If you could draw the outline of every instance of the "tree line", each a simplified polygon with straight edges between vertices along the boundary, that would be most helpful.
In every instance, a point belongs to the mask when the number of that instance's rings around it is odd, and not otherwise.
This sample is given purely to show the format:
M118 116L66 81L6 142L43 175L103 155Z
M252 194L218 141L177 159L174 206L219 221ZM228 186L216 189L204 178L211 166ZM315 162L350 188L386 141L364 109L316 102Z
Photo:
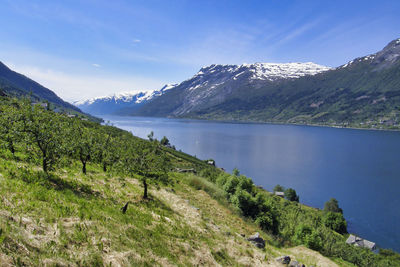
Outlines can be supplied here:
M144 188L143 198L148 198L147 188L149 180L158 182L167 180L167 173L171 167L170 161L160 143L155 139L147 141L134 136L130 133L114 127L93 122L77 117L70 117L54 112L39 104L32 104L29 99L20 100L16 99L2 98L0 104L0 141L2 146L8 150L16 158L19 151L28 155L28 160L39 163L46 174L61 167L71 160L76 160L80 162L83 175L87 173L87 163L100 164L104 172L111 170L138 178L142 181ZM163 143L168 144L166 137Z

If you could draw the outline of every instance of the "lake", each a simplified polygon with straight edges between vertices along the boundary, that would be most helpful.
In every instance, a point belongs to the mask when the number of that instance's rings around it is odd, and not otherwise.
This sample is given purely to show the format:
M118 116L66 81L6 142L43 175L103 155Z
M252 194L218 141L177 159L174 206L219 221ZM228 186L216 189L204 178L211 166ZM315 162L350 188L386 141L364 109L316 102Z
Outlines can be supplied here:
M202 159L215 159L217 165L230 172L236 167L241 173L253 179L254 183L270 191L277 184L295 189L300 197L300 202L318 208L323 208L324 203L332 197L338 200L348 224L348 231L376 243L382 247L400 251L400 132L359 130L289 125L259 124L226 123L180 119L103 116L105 120L120 128L130 131L135 135L145 138L152 130L159 140L165 135L176 148Z

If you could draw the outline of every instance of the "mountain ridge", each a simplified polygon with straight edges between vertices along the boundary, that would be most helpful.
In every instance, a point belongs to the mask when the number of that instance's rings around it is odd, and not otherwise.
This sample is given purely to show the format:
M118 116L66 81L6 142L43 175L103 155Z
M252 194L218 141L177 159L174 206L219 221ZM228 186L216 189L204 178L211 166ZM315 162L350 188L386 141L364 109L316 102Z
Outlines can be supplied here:
M374 128L399 127L400 99L400 39L394 39L379 52L366 56L357 58L337 68L331 68L312 75L306 75L292 79L281 79L276 82L267 80L251 80L252 71L233 81L227 78L215 88L210 88L215 84L215 80L209 79L202 79L203 87L194 88L190 81L204 77L198 74L192 78L183 82L163 96L153 100L127 115L178 117L219 120L313 124L336 126L348 126ZM216 70L214 76L223 75L224 69L212 67Z
M52 103L60 106L65 108L80 112L79 108L63 100L52 91L26 76L12 70L0 61L0 87L4 92L12 95L21 96L26 96L31 95L39 99L46 100Z
M116 93L111 95L99 97L95 97L87 100L82 100L73 102L73 104L80 108L85 112L96 114L104 114L104 112L108 112L105 114L116 114L123 113L123 110L127 108L137 108L147 102L156 97L160 96L169 90L176 86L176 84L167 84L158 90L146 91L139 92L135 91Z

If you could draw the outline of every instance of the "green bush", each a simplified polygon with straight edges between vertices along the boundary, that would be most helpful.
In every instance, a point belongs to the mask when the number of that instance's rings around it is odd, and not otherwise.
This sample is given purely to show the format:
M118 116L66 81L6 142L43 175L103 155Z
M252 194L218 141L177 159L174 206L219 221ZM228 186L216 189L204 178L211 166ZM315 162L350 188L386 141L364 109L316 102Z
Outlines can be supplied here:
M293 238L296 244L303 244L307 246L309 248L315 250L320 250L322 247L322 240L319 233L315 230L309 226L302 224L300 224L297 228L296 226L295 234Z
M330 212L343 213L343 211L340 207L339 209L338 201L334 198L332 198L324 204L324 211Z
M285 198L290 201L300 202L299 201L299 197L294 189L290 188L289 188L285 190L284 195L285 193Z
M323 217L323 222L325 226L339 233L344 234L342 233L347 233L347 224L342 214L340 213L330 212L326 212Z

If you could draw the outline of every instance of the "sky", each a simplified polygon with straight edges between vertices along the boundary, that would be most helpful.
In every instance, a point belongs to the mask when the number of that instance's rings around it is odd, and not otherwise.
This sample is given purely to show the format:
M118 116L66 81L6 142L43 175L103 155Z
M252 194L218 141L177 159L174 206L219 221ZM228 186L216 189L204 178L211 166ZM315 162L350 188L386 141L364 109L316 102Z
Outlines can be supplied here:
M312 62L332 67L340 66L355 58L377 52L392 40L400 37L400 0L334 0L228 0L126 0L67 0L63 1L45 0L0 0L0 60L12 69L31 78L52 90L65 100L73 101L125 91L142 91L158 89L169 83L178 83L191 77L203 66L214 64L236 64L260 62Z

